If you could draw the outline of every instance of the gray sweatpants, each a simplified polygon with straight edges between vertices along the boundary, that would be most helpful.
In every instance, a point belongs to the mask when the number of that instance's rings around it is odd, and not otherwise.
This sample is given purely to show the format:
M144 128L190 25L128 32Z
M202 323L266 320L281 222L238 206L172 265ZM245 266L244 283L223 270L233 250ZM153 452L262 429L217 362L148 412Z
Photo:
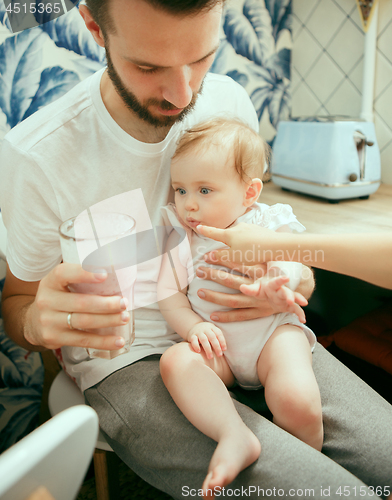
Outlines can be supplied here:
M223 497L257 498L282 496L296 498L376 498L376 493L383 497L392 487L392 407L388 403L318 344L313 355L313 367L320 388L323 408L325 437L322 453L316 451L243 404L235 400L236 408L246 424L259 438L262 450L258 460L242 472L231 485L216 494L216 498ZM193 427L178 409L161 380L159 368L159 356L151 356L118 371L85 392L86 401L98 412L101 427L113 449L128 466L147 482L177 499L198 497L216 443Z

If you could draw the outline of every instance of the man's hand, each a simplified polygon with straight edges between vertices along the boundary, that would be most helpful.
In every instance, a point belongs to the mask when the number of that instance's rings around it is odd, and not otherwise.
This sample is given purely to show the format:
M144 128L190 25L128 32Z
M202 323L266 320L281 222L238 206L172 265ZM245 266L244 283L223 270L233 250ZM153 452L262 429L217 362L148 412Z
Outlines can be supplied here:
M211 314L210 318L212 321L227 322L232 322L249 320L268 316L275 313L267 299L263 300L251 296L247 296L241 293L231 294L214 291L202 288L198 292L198 296L203 299L232 309L228 311L218 311ZM266 264L261 264L254 266L246 266L236 264L225 259L221 262L216 260L212 261L206 259L206 262L221 265L240 272L246 276L243 276L208 267L200 267L195 271L199 278L210 280L230 288L240 291L241 285L252 284L258 278L262 276L266 273Z
M275 313L280 312L288 312L297 315L301 323L306 323L305 314L303 310L300 306L305 306L309 303L300 293L292 291L284 285L289 282L289 278L285 276L270 277L266 276L259 279L251 285L241 285L240 289L244 294L252 296L262 300L267 299Z
M120 349L124 344L124 338L113 335L101 335L86 330L124 325L129 322L130 317L126 310L127 304L120 296L106 296L72 293L68 290L68 285L84 283L98 284L104 281L108 275L90 273L82 269L80 265L66 263L56 266L39 284L35 298L31 304L27 306L22 327L25 340L32 346L39 346L49 349L54 349L64 346L70 346L111 350ZM8 294L5 298L3 305L8 317L7 323L11 325L13 316L18 310L18 298L26 298L23 294L23 282L13 276L7 290ZM72 325L74 329L69 328L67 321L68 313L72 313ZM18 281L20 289L18 294Z
M206 355L207 359L213 359L213 350L217 356L222 356L224 350L226 350L226 342L221 330L213 324L208 322L200 322L193 326L189 332L188 337L188 341L195 352L200 353L202 347Z

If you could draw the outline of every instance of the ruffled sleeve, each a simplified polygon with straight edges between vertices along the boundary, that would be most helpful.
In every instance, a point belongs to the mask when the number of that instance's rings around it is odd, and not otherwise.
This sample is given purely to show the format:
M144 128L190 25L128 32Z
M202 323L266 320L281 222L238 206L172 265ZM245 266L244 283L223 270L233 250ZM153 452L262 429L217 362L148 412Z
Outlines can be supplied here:
M294 214L290 205L286 204L280 204L280 203L270 206L264 204L256 203L251 206L252 210L237 220L237 222L244 222L261 226L275 231L294 232L302 232L307 229L299 222Z

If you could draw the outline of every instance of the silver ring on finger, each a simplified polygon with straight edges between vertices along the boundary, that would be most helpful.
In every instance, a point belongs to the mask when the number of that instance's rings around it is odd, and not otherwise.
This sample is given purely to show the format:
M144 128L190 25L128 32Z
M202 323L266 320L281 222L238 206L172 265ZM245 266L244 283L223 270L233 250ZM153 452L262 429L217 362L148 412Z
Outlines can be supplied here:
M74 328L72 324L72 314L73 314L71 311L69 314L68 312L67 320L68 328L71 330L75 329Z

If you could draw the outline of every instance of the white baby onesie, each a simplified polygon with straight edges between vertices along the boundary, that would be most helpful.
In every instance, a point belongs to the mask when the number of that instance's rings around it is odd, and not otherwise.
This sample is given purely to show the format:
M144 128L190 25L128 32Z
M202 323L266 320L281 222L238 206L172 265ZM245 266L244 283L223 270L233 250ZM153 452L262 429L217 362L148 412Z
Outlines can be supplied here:
M242 322L224 323L215 323L223 332L227 345L227 349L224 354L238 384L242 387L248 389L257 389L261 387L257 372L257 361L266 342L278 326L285 324L290 324L301 327L308 339L313 352L316 342L316 337L310 329L301 323L296 315L288 313L280 313L266 317ZM197 291L201 288L207 288L214 291L234 294L239 292L209 280L198 278L194 272L199 266L208 266L227 271L224 267L207 264L203 257L205 253L226 246L221 243L200 235L186 227L191 251L190 255L188 245L180 245L180 262L187 268L189 286L187 296L194 311L205 321L214 323L210 318L211 312L230 309L198 298ZM255 203L247 213L237 219L235 225L241 222L259 225L273 230L304 231L305 227L298 222L289 205L281 204L270 206L265 204ZM174 227L183 227L177 215L174 204L170 204L162 209L164 219Z

